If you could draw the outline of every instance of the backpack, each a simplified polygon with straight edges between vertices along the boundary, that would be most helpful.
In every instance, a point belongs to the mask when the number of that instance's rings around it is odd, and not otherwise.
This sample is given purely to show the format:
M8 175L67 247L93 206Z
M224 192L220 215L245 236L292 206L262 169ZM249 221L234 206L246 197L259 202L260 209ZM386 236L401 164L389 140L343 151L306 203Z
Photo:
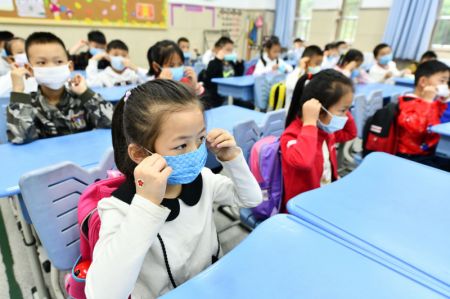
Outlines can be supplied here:
M398 104L394 103L390 103L376 111L374 115L368 118L364 126L363 133L363 157L372 152L385 152L391 154L395 154L397 150L397 126L396 121L398 113Z
M80 277L79 272L87 272L92 256L95 245L99 238L99 233L101 224L97 209L98 202L103 198L111 196L112 192L116 190L125 180L125 176L121 175L111 177L107 179L101 180L89 186L81 195L78 204L78 222L80 229L80 256L75 263L70 274L65 277L65 286L67 294L76 299L86 299L84 291L85 285L85 276Z
M250 157L250 169L263 191L265 200L256 207L252 208L252 212L256 219L263 220L268 218L273 215L279 213L282 199L283 181L282 182L281 162L279 138L272 136L268 136L261 139L255 143L251 150Z
M284 83L280 82L273 85L271 88L269 96L268 109L266 110L271 111L276 110L284 108L286 95L286 86Z

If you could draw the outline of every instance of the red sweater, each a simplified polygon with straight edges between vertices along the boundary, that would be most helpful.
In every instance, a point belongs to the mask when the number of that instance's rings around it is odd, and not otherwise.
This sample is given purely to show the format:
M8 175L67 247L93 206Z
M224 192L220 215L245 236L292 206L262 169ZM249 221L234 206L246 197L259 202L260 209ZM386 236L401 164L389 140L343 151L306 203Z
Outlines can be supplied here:
M440 123L440 119L447 106L447 104L437 101L430 102L413 95L407 95L399 98L399 114L397 119L398 129L398 152L403 154L416 155L428 155L432 154L432 150L437 144L439 140L439 134L429 132L429 127Z
M344 128L333 134L329 134L315 126L304 126L301 120L297 118L289 125L283 133L280 139L283 178L284 182L284 190L283 201L281 211L286 213L286 204L292 198L304 192L320 187L320 182L323 172L323 167L324 161L322 148L324 140L327 143L330 156L330 160L332 168L332 180L338 179L337 166L337 157L335 143L348 141L354 139L357 135L357 129L353 118L350 113L346 113L349 118Z

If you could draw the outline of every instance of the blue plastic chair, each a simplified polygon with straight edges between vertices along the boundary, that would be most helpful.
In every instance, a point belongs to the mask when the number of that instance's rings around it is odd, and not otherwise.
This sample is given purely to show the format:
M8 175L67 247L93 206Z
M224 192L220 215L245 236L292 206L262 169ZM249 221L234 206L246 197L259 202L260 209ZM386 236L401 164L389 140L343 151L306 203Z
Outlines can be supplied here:
M53 275L54 270L70 270L79 255L79 229L77 211L78 201L81 194L88 186L98 180L107 178L107 171L115 168L112 148L110 149L100 164L90 170L86 170L70 162L65 162L24 174L19 181L23 201L40 240L47 253L52 265L52 279L58 279L58 275ZM52 281L53 286L58 285Z
M242 149L245 160L248 161L250 154L251 149L255 142L260 138L261 134L261 130L253 120L242 122L234 126L233 131L233 135L235 139L238 146Z
M362 138L363 129L365 116L365 111L367 102L366 97L363 93L358 95L354 96L353 103L353 107L351 108L351 112L354 118L356 124L358 137Z
M261 129L262 135L262 137L266 137L271 135L279 137L283 132L285 128L285 125L286 113L285 109L279 109L281 110L272 111L267 113L265 121Z

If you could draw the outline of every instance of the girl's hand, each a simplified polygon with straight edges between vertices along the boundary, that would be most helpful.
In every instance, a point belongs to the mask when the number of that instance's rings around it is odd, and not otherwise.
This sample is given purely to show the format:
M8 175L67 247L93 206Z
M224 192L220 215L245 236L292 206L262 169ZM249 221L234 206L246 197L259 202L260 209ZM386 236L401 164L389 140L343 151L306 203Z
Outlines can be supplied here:
M197 87L197 76L193 68L188 66L189 67L185 67L184 72L185 77L189 78L190 81L194 89Z
M172 168L168 166L164 158L158 154L153 154L147 157L139 163L134 170L135 183L136 187L136 194L141 196L159 206L164 197L168 178L172 172Z
M172 73L169 68L162 68L162 69L158 77L160 79L166 79L170 80L173 79Z
M303 104L302 111L302 116L304 125L311 125L316 126L318 121L321 109L321 104L318 100L313 98L307 101Z
M84 77L78 74L74 78L69 81L70 85L70 88L75 94L80 95L84 93L87 89L86 81L85 81Z
M241 151L237 146L234 138L231 134L226 131L222 129L213 129L207 134L206 138L206 142L208 149L214 153L219 160L224 161L230 161L234 159L239 155Z

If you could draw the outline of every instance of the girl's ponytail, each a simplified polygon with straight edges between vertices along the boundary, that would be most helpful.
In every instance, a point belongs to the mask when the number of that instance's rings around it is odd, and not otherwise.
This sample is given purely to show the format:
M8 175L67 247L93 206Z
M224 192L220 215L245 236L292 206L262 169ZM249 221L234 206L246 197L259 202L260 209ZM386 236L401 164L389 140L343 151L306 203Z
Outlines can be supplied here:
M312 74L304 74L303 76L299 78L294 89L290 106L286 119L285 127L287 128L295 119L298 115L303 103L301 103L301 96L303 93L304 87L307 81L312 78Z

